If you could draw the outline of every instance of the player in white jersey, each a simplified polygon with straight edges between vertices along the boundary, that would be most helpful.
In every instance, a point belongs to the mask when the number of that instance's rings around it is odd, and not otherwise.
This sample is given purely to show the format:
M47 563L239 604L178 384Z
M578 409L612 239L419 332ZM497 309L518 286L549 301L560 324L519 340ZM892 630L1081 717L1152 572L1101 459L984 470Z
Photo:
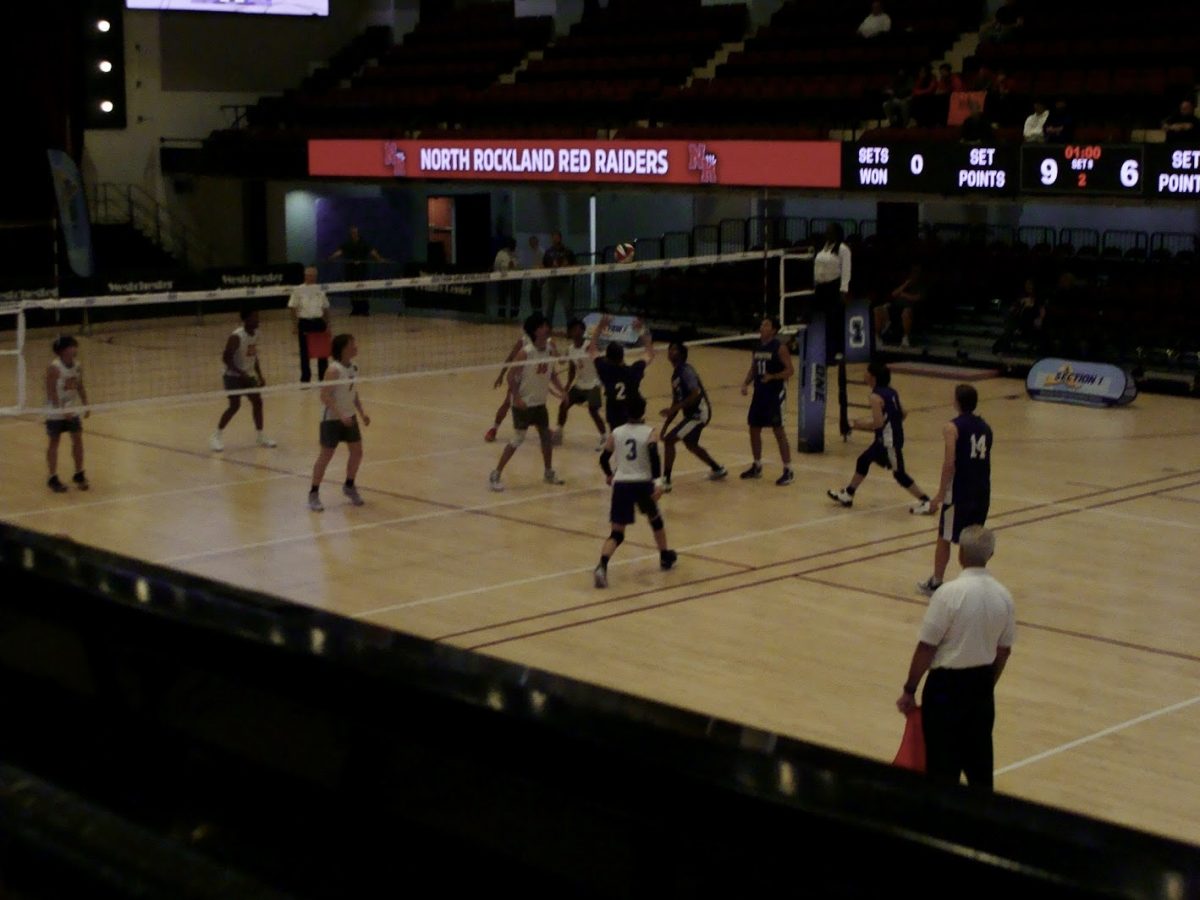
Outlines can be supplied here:
M663 570L671 569L677 560L677 554L668 548L665 526L657 506L663 491L660 461L655 430L644 422L646 400L636 394L627 400L628 422L615 428L608 437L600 459L600 464L613 491L610 511L611 533L602 546L600 561L594 571L594 583L597 588L608 587L607 567L612 556L623 541L626 527L635 520L635 507L648 517L660 555L660 565ZM609 462L616 457L616 471Z
M240 314L242 325L231 333L226 343L222 356L225 367L223 381L225 390L244 392L248 389L262 386L266 383L261 372L257 350L259 317L257 311L244 308ZM231 393L228 397L228 406L219 419L216 431L210 437L210 449L218 452L224 450L223 431L240 409L242 393ZM250 403L257 435L256 442L259 447L275 447L277 442L265 436L263 431L264 417L261 394L255 392L245 394Z
M358 352L356 341L351 334L340 334L333 339L331 353L332 361L326 371L319 397L324 407L319 431L320 451L314 466L308 501L308 508L315 512L325 511L318 492L327 467L340 443L346 442L349 452L343 494L357 507L365 504L355 485L355 477L362 460L362 439L357 414L361 417L363 426L369 426L371 419L364 411L355 383L359 367L352 362Z
M85 418L90 414L86 410L80 413L79 407L88 403L81 365L77 362L78 342L72 336L62 336L52 343L55 358L47 367L45 379L47 407L55 411L47 414L46 429L49 439L47 458L49 471L48 488L57 493L65 493L68 489L57 477L58 451L61 435L67 432L71 437L73 458L76 470L72 481L81 490L87 490L90 486L85 474L81 415Z
M593 357L589 352L584 339L586 329L583 322L577 318L571 320L567 326L568 345L567 358L569 367L567 393L559 407L557 427L553 434L554 445L561 445L563 431L570 407L585 404L600 436L596 451L602 450L607 432L606 426L599 412L602 401L601 385Z
M495 413L493 425L485 432L485 442L495 442L498 430L511 409L512 401L512 396L507 384L507 376L509 372L509 365L523 349L529 346L530 342L528 335L523 332L521 336L513 346L505 360L501 370L494 383L493 388L499 388L503 383L505 387L505 396Z
M516 354L508 374L509 392L512 399L514 435L502 452L497 467L489 476L489 485L493 491L502 491L504 487L501 481L502 470L525 439L528 428L532 426L538 430L545 467L544 478L545 483L558 485L564 483L556 474L552 466L552 442L546 403L553 384L555 396L561 398L563 391L556 369L556 350L549 338L550 326L544 314L536 312L525 319L524 329L530 340L529 344Z

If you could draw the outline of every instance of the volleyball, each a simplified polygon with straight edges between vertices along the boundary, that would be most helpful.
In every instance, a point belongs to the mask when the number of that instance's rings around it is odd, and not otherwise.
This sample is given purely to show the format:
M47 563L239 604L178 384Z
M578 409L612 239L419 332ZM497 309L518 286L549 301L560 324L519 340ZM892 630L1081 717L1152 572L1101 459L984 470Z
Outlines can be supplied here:
M635 246L631 243L625 242L617 245L614 249L614 260L619 263L633 261L635 253Z

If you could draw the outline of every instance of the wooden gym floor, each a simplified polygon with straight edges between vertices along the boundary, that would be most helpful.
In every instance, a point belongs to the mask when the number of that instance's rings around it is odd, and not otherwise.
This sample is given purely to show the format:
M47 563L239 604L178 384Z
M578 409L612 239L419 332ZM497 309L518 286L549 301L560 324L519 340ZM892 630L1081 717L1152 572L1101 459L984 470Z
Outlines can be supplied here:
M357 480L369 505L352 509L340 496L345 450L330 465L322 515L304 508L320 410L315 392L298 390L267 398L267 428L280 447L255 449L248 407L231 423L222 455L206 448L223 402L101 411L85 422L90 492L55 496L44 488L44 430L31 418L0 420L0 519L628 692L887 761L894 754L904 722L894 708L926 602L913 588L931 569L934 520L908 515L909 496L875 469L849 511L833 506L823 492L846 483L868 436L830 442L824 455L796 456L797 482L777 488L778 454L767 435L764 480L746 483L736 477L750 459L739 385L748 363L745 352L698 347L692 355L716 410L703 442L732 473L724 483L709 483L695 458L682 453L663 511L679 567L661 573L648 527L640 520L611 565L609 590L594 590L590 576L607 529L608 493L597 465L594 431L584 411L574 410L554 462L566 486L543 485L535 440L520 449L505 474L506 493L490 493L486 481L502 446L481 441L500 397L490 371L365 384L360 391L373 424L365 431L365 462ZM991 521L999 542L992 569L1016 597L1019 626L1015 651L999 689L995 737L999 791L1200 843L1200 627L1195 549L1200 529L1200 402L1146 395L1125 409L1094 410L1031 402L1017 380L978 381L982 412L996 431ZM894 380L909 411L906 457L913 475L931 493L940 470L940 427L950 416L954 381L900 375ZM365 373L374 347L384 340L424 342L446 324L377 317L361 325ZM490 348L489 357L514 339L513 327L456 326L453 340ZM277 317L263 351L273 371L291 373L292 339ZM664 355L651 368L644 388L652 411L667 405L669 368ZM223 320L200 327L203 352L212 358L231 324ZM83 364L100 365L112 341L83 339ZM137 332L169 344L179 330ZM69 445L63 444L59 471L70 475Z

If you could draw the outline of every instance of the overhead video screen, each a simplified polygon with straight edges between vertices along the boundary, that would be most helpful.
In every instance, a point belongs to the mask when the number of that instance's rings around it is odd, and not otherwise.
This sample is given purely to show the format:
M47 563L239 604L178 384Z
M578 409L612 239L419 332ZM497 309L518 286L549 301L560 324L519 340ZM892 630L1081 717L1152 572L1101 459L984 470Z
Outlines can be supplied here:
M272 15L303 16L329 16L329 0L125 0L128 9Z

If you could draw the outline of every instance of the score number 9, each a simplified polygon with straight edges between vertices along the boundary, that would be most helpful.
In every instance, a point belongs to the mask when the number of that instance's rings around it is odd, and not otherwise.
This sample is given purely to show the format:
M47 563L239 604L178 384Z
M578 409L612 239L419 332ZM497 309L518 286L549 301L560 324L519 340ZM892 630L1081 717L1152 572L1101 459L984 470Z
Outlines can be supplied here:
M1057 180L1059 172L1059 167L1055 159L1051 158L1044 158L1040 165L1041 183L1047 186L1051 186L1055 184Z

